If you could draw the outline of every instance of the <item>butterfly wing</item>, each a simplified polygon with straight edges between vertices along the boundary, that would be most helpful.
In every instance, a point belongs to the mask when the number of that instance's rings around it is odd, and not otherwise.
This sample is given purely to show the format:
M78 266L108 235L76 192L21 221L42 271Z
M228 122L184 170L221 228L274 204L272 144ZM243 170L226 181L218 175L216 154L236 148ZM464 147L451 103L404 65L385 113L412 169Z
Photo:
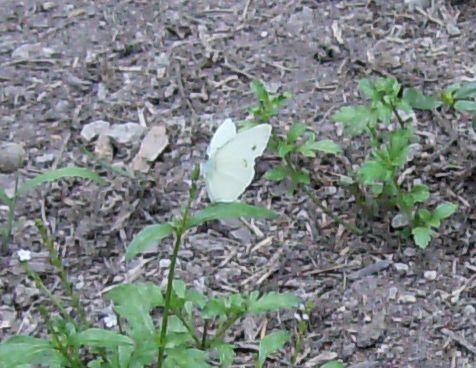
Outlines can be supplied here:
M236 134L236 127L234 123L233 123L231 119L226 119L218 128L214 134L207 149L207 153L210 158L215 154L217 150L223 146L232 139Z
M246 188L252 182L255 172L254 167L255 159L263 153L266 147L271 134L271 125L267 124L262 124L237 134L223 146L216 150L215 154L209 160L206 178L208 192L211 200L215 202L231 202L236 201Z

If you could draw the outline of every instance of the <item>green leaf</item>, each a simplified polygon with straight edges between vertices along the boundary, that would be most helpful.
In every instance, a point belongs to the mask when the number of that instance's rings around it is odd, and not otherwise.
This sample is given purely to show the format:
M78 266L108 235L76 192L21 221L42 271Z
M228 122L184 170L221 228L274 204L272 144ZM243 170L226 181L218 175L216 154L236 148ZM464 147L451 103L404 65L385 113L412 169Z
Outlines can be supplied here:
M185 297L186 300L194 305L196 305L200 308L203 308L206 304L208 300L206 296L204 294L197 290L193 289L187 289Z
M171 315L168 320L167 333L171 333L184 334L184 333L188 334L188 330L184 324L177 316ZM190 336L186 337L184 336L185 340L188 340Z
M321 140L316 142L312 142L312 144L308 145L308 149L314 151L320 151L326 153L333 154L337 154L342 152L342 149L340 145L328 139L324 139L326 140ZM305 154L304 151L303 154Z
M290 173L286 165L279 165L275 167L271 169L270 169L265 173L264 178L269 180L276 181L281 181L290 175Z
M419 209L416 214L417 214L417 217L423 221L425 225L429 226L433 226L432 223L432 219L433 217L431 213L427 209L423 208L424 209ZM439 225L439 221L438 224L436 227L440 226Z
M343 122L345 133L353 136L360 135L368 129L368 126L375 126L377 121L377 117L376 113L367 106L363 105L356 106L349 106L343 107L331 116L331 119L336 122Z
M386 105L379 101L379 102L376 103L376 110L378 118L382 123L389 124L390 122L392 117L393 111L391 107Z
M405 88L403 92L403 99L412 107L417 109L426 110L431 110L438 107L442 105L442 102L434 97L425 95L420 91L414 88Z
M294 151L295 150L295 146L294 144L290 144L286 142L283 141L278 143L277 151L278 155L282 158L286 157L289 153Z
M358 84L358 86L361 92L365 95L371 99L375 101L379 99L379 94L373 83L368 79L361 79Z
M309 172L305 169L297 169L296 172L292 173L291 177L294 184L298 184L309 185L311 181Z
M173 233L175 229L171 224L168 223L164 224L156 224L147 226L141 230L138 234L135 235L132 241L129 245L127 249L126 256L126 260L130 260L147 249L157 244L159 241Z
M48 171L24 182L18 189L17 195L20 196L30 190L40 185L45 183L55 181L64 178L74 177L88 179L96 182L99 184L105 184L106 182L102 177L90 170L85 168L75 167L67 167Z
M430 197L430 194L429 189L426 185L420 184L418 184L413 187L410 193L415 203L419 202L423 202L427 201Z
M370 184L380 180L385 181L390 175L388 170L380 161L372 160L366 160L363 164L359 169L358 174L364 184Z
M454 97L458 99L465 99L473 95L476 95L476 82L470 82L465 84L454 93Z
M182 280L173 280L173 290L177 296L178 297L184 299L186 296L186 285L184 281Z
M151 283L136 283L132 284L123 284L115 287L106 294L107 298L113 301L115 305L114 310L121 316L127 320L131 329L134 333L135 337L140 337L146 339L152 339L156 331L153 321L149 313L153 308L164 305L164 299L159 287Z
M450 202L446 202L437 206L437 207L433 213L433 217L434 217L439 220L441 220L449 217L454 213L455 213L458 207L457 205Z
M202 311L202 317L205 319L212 319L221 316L226 316L227 310L225 298L210 298L204 307Z
M300 138L306 131L307 127L304 123L299 122L294 124L293 124L287 135L287 141L290 143L295 143L299 137Z
M184 347L179 347L175 349L167 349L167 357L164 363L164 368L191 368L189 367L198 368L208 368L212 367L207 363L208 357L208 353L197 349L184 349Z
M334 360L332 361L330 361L321 366L320 368L345 368L344 364L338 361Z
M299 305L300 301L298 297L291 293L281 293L271 292L261 296L261 297L256 300L251 302L248 308L248 311L254 313L261 313L271 311L276 311L280 309L293 308Z
M23 365L40 364L57 367L66 366L65 358L57 351L49 341L29 336L15 336L0 344L0 367L10 368L19 367Z
M218 356L220 361L220 368L226 368L230 367L233 362L233 361L235 354L234 350L234 346L230 344L227 344L221 341L218 341L214 343L213 342L212 347L218 352Z
M134 341L130 338L128 336L122 335L116 332L98 328L91 328L83 331L73 336L73 340L76 345L79 346L85 345L91 347L98 348L115 349L121 345L127 345L134 346Z
M287 331L276 331L262 338L259 345L259 353L258 357L259 367L263 367L264 364L268 356L274 352L275 352L282 348L289 340L290 336Z
M0 202L3 202L5 205L10 206L12 201L11 198L8 197L5 191L1 188L0 189Z
M278 214L265 208L246 204L237 202L233 202L231 203L216 203L200 211L194 216L189 221L188 227L190 228L212 220L221 220L238 218L242 217L249 218L262 218L275 219L279 217Z
M415 242L420 248L425 249L428 245L431 239L431 236L432 232L430 228L431 227L417 227L412 230L413 237Z
M454 108L459 111L465 111L469 112L476 113L476 101L463 100L459 100L454 104Z
M259 80L253 80L250 84L250 88L251 90L258 99L263 102L268 102L269 100L269 95L267 90L263 83Z

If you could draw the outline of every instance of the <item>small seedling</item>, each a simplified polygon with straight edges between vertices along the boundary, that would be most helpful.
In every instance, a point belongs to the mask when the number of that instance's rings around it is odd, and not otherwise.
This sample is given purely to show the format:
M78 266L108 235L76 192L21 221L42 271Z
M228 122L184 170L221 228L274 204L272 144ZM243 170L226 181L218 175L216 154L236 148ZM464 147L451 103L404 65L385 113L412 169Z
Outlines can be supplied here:
M396 228L409 227L416 244L423 248L427 247L431 238L431 227L439 227L441 218L430 226L427 217L420 215L429 211L418 207L430 198L429 188L422 184L404 186L399 180L401 173L409 159L412 144L416 142L411 120L403 120L401 111L412 114L412 107L426 109L438 108L442 103L430 96L426 96L414 88L406 89L402 92L400 84L392 78L380 78L375 81L365 79L359 82L360 91L370 99L370 103L366 105L351 106L343 107L333 115L333 120L342 123L347 134L353 136L367 133L372 143L372 149L367 159L362 163L357 171L344 178L342 183L350 188L358 203L364 207L366 213L376 216L378 212L383 213L396 209L400 212L392 218L392 226ZM393 124L391 131L380 129L380 123L389 126L392 122L392 118L396 119L397 124ZM450 216L456 209L456 205L451 205L452 213L446 213L446 217Z
M14 191L12 197L8 196L4 189L0 188L0 203L3 202L8 208L7 223L5 227L0 229L0 233L2 234L2 254L7 254L15 222L15 212L18 199L29 191L45 183L50 182L57 181L64 178L82 178L94 181L100 184L104 184L105 180L95 173L87 169L78 167L68 167L48 171L42 174L40 174L31 179L26 180L23 184L19 185L19 174L17 171L16 175Z
M305 168L297 164L298 160L309 158L315 158L318 153L332 154L336 155L342 152L341 146L329 139L316 140L316 135L308 126L301 122L296 122L289 130L286 134L281 134L274 129L268 147L276 155L281 158L281 163L266 172L264 177L269 180L278 182L287 178L291 179L290 193L292 193L300 187L313 203L317 207L330 217L337 223L343 225L347 230L359 234L362 232L351 224L348 224L323 205L312 189L312 182L311 173ZM254 126L260 122L269 123L272 116L276 115L279 109L291 96L288 92L275 96L270 95L262 82L256 80L251 83L251 89L260 103L251 108L253 115L252 120L242 122L242 126Z

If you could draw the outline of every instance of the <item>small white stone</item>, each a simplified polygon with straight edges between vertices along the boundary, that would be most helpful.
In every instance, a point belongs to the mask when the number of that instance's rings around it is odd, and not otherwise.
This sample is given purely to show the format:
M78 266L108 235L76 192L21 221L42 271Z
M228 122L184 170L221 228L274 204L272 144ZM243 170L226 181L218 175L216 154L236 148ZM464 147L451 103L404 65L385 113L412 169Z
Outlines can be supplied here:
M414 248L406 248L404 251L404 255L408 257L411 257L415 256L416 252Z
M110 123L102 120L97 120L85 125L82 129L80 134L82 138L88 142L100 135L109 129L110 125Z
M476 310L472 305L467 305L466 307L465 305L463 312L467 317L471 316L475 314Z
M402 263L394 263L393 265L397 272L401 274L404 274L408 272L409 268L410 267L406 264Z
M46 153L44 154L35 158L36 162L40 164L44 163L48 163L53 161L55 157L54 154L50 153Z
M27 250L26 250L21 249L17 251L17 255L20 261L22 262L26 262L31 260L31 252Z
M145 132L146 128L136 123L129 122L124 124L116 124L111 126L105 133L107 135L111 138L118 143L123 144L131 142L135 142L139 140L143 134Z
M117 324L117 319L115 315L113 314L109 315L107 315L104 319L105 326L108 328L112 328L116 326Z
M425 271L424 274L424 278L429 281L431 281L435 280L437 276L437 272L435 271Z
M393 286L394 287L389 288L388 293L388 299L391 300L395 300L398 292L398 288Z
M169 267L171 262L170 259L160 259L159 262L159 268L167 268Z
M403 303L414 303L416 302L416 298L415 295L411 294L407 294L405 295L401 295L398 300Z
M268 32L266 31L262 31L260 34L260 35L262 38L266 38L268 36Z

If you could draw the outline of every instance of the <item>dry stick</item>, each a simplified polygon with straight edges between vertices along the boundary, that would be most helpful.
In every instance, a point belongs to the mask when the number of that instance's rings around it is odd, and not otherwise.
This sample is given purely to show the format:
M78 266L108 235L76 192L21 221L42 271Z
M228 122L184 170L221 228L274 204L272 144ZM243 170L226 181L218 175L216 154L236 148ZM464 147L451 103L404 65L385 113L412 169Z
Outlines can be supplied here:
M444 327L441 331L442 333L458 343L459 344L467 349L467 350L476 355L476 347L470 343L464 338L445 328Z
M358 235L362 235L364 233L354 225L347 223L343 221L335 215L325 206L321 203L320 199L316 196L314 192L307 187L303 185L303 189L305 193L317 207L321 209L324 213L333 219L333 221L345 227L349 231ZM285 159L286 164L293 173L297 173L297 171L289 156L288 155Z
M242 22L243 21L247 18L247 14L249 9L250 3L251 5L251 0L247 0L247 1L244 8L241 18Z

